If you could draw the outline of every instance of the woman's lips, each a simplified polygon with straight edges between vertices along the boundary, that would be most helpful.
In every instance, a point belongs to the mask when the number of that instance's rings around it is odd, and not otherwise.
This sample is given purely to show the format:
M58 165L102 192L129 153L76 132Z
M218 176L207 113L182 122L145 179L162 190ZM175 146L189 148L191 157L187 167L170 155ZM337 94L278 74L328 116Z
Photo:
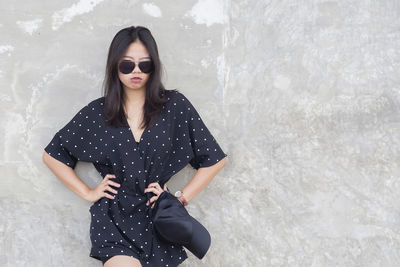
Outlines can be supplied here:
M135 78L131 78L131 81L135 83L137 83L141 81L143 79L136 77Z

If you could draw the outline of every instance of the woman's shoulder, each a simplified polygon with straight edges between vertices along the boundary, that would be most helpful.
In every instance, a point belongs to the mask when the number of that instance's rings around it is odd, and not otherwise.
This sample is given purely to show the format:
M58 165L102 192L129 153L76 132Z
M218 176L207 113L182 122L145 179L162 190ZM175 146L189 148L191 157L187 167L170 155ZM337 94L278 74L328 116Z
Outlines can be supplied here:
M104 104L105 97L103 96L96 98L91 100L87 105L87 106L94 107L103 106Z
M104 108L105 97L103 96L96 98L89 101L82 109L84 112L92 114L97 113L103 114Z
M168 89L164 90L165 96L166 96L168 100L170 100L174 99L181 94L178 90L179 89L171 89L167 90Z
M79 117L86 118L86 119L90 117L93 118L98 116L102 116L104 112L104 97L100 97L93 99L88 102L82 106L81 107L76 114L75 113L74 119L78 119Z
M175 105L179 107L183 107L190 103L186 96L181 92L176 89L172 89L170 90L166 90L167 96L169 101L173 103L173 105Z

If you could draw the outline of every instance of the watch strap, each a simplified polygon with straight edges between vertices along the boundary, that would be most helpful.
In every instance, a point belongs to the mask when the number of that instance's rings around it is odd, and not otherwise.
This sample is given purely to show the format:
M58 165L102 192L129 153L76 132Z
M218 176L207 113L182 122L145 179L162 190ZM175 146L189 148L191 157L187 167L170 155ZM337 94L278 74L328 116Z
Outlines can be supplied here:
M188 203L185 197L184 196L183 192L181 190L181 196L177 197L180 202L185 206L189 205L188 204Z

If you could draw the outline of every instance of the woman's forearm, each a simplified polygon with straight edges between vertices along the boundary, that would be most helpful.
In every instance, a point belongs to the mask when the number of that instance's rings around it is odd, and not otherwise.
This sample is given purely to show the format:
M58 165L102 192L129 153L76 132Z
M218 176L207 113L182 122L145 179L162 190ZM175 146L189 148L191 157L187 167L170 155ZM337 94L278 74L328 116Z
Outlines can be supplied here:
M75 193L82 198L86 200L86 197L90 189L76 174L74 170L70 167L59 161L50 156L47 152L44 152L43 157L43 161L59 180L66 186Z
M188 202L192 199L204 189L212 180L216 175L224 166L226 162L226 157L220 161L212 166L208 167L199 168L196 172L193 177L189 182L182 190L184 192L184 196L185 198Z

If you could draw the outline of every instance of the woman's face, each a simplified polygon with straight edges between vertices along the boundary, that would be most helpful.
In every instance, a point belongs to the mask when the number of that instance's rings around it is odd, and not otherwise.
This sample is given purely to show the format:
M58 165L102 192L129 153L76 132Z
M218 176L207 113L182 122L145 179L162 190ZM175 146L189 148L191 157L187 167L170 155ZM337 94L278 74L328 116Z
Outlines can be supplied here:
M150 73L144 73L138 66L139 62L150 61L151 59L146 47L145 47L141 41L137 40L130 44L126 51L124 55L118 62L118 76L125 90L145 90L145 86L150 76ZM135 67L131 72L127 73L122 73L119 66L122 61L126 62L125 63L125 69L130 69L126 67L131 63L125 61L135 62Z

